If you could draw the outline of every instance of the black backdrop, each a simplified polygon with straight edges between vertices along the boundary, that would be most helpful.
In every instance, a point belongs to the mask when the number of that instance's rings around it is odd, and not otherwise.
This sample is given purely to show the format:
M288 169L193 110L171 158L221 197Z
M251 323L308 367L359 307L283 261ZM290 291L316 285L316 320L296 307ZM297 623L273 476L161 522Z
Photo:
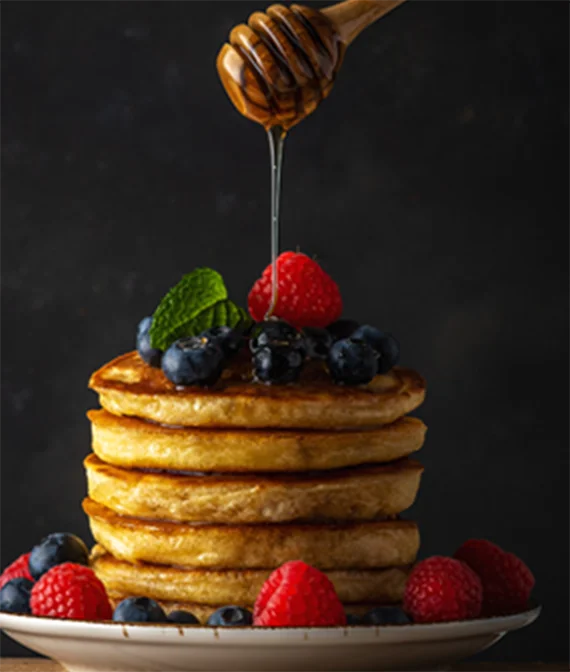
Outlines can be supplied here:
M513 635L487 656L511 660L566 660L568 647L567 251L568 247L568 3L559 2L409 2L362 35L350 49L333 94L316 113L292 132L286 147L283 245L316 255L342 287L347 314L393 331L402 342L403 362L420 370L429 382L429 397L419 414L429 425L429 438L421 457L427 469L414 511L423 529L423 555L451 553L467 536L486 536L524 557L537 575L537 594L546 609L530 631ZM85 490L81 461L90 449L85 411L97 403L85 384L92 370L132 345L135 325L180 276L198 265L212 265L224 274L233 299L244 302L249 287L269 259L268 153L262 129L237 115L224 95L214 69L215 54L231 28L264 3L204 2L2 3L3 335L2 344L2 566L50 531L66 529L90 538L80 502ZM3 655L23 651L4 639Z

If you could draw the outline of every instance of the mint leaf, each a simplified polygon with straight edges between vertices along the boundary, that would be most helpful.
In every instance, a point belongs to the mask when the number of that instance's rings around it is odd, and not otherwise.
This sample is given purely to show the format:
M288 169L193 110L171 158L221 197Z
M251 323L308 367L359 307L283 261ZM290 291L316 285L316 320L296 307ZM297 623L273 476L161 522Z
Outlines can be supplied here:
M237 306L231 300L227 299L205 309L193 320L187 326L188 333L182 335L197 335L206 330L216 326L228 326L232 328L247 326L250 318L245 311Z
M154 313L150 333L151 347L166 350L170 344L180 337L195 334L188 331L188 327L202 312L227 298L227 290L220 274L210 268L199 268L184 276L166 295L162 300Z
M227 298L227 291L220 273L208 268L199 268L189 274L184 276L178 284L170 290L162 300L154 313L150 333L151 346L164 351L176 340L183 337L198 335L203 331L215 326L244 327L251 323L247 313Z

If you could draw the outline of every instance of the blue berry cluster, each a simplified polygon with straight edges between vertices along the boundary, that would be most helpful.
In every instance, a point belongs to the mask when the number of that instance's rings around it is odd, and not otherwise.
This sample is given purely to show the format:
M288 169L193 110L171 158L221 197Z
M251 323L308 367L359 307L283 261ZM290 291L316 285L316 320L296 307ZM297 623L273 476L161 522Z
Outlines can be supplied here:
M143 361L154 367L161 367L167 378L176 385L186 386L191 385L210 386L215 384L218 380L228 359L238 352L243 343L243 333L226 326L214 327L203 332L197 336L186 337L176 340L164 353L151 347L149 333L153 318L147 317L138 324L136 343L136 348Z
M285 384L297 381L307 359L324 360L334 383L346 385L357 385L369 383L376 375L388 372L399 360L399 345L394 337L369 325L361 325L351 320L339 320L326 329L306 328L300 331L282 320L270 319L256 325L251 332L249 340L254 378L263 384ZM164 353L151 347L149 333L152 319L148 317L142 320L138 327L136 343L139 354L146 363L155 367L161 367L167 378L176 385L191 385L212 386L218 381L226 364L241 348L245 341L244 333L224 326L208 329L199 335L178 339Z
M255 326L251 335L249 343L252 354L252 361L255 379L261 382L271 384L282 384L294 382L298 379L304 364L307 353L305 340L299 331L284 321L276 320L268 320Z
M117 605L113 615L113 621L135 623L139 622L158 623L175 623L189 625L200 625L199 621L192 613L182 610L172 611L167 615L159 604L150 598L140 597L131 597L125 599ZM401 608L396 606L374 607L361 617L348 613L346 617L348 626L372 626L403 625L410 624L411 620ZM228 627L251 626L253 622L253 615L249 610L238 606L233 605L221 607L214 611L208 619L206 625L213 627Z
M198 625L201 623L196 616L185 610L172 611L167 615L159 604L154 600L144 597L131 597L125 599L118 604L113 615L113 621L120 622L176 623L187 625ZM220 608L213 613L207 621L207 625L218 627L231 627L253 625L253 615L246 609L235 606L227 606Z
M144 623L174 623L190 625L200 625L199 620L190 612L183 610L176 610L171 612L167 615L159 604L155 601L149 598L143 597L130 597L121 601L116 607L113 614L113 621L117 622Z
M12 613L31 614L30 603L30 596L34 583L28 579L24 578L16 578L7 582L0 590L0 611Z
M352 626L375 626L398 625L406 625L412 623L407 614L400 608L396 606L385 606L383 607L375 607L362 616L347 614L347 625Z
M32 549L28 562L28 569L31 576L36 581L55 566L68 562L89 566L89 551L84 542L77 536L67 533L53 533L44 538ZM5 584L0 590L0 611L15 613L30 613L30 594L33 587L33 582L25 578L15 578Z
M368 325L361 325L349 320L342 320L331 325L328 329L304 328L301 333L285 322L278 320L270 320L256 325L250 340L250 348L253 354L253 366L256 379L265 383L287 383L296 381L307 358L324 360L333 380L336 384L355 385L368 383L379 373L387 373L399 360L399 345L393 336Z
M89 552L87 547L83 541L78 537L72 534L66 533L53 533L44 538L41 542L32 549L29 560L29 571L31 575L36 581L45 573L57 565L68 562L89 566Z
M399 344L391 334L381 331L369 325L358 326L348 321L343 321L340 329L337 323L331 325L333 329L350 334L336 340L330 350L328 357L328 367L334 381L340 384L355 385L367 383L376 375L386 373L399 362Z

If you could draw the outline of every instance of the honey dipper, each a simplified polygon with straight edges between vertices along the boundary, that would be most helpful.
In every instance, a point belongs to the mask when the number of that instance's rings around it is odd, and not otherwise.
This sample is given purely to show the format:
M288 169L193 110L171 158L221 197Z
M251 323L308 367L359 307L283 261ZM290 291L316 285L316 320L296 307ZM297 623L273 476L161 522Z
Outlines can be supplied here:
M249 17L248 24L240 24L231 31L228 43L224 44L217 58L217 68L224 88L237 109L245 116L261 124L266 128L279 127L287 130L309 115L331 91L346 49L362 30L403 2L405 0L347 0L320 10L295 4L288 6L277 4L269 7L265 13L255 12Z

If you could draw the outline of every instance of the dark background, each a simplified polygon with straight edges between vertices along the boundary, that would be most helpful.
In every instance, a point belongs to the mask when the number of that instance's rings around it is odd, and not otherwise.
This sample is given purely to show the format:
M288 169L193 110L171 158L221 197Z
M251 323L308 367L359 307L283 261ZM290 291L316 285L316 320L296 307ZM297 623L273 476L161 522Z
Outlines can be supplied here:
M363 34L350 49L330 100L292 132L286 146L283 204L283 246L314 254L342 287L347 315L393 331L401 341L404 364L417 368L428 379L429 397L419 414L431 429L421 458L427 469L415 511L423 533L422 555L451 553L466 537L484 536L523 556L535 573L543 614L530 630L512 635L486 656L498 660L568 660L568 444L567 440L568 302L568 4L564 2L409 2ZM82 460L89 451L90 435L84 412L98 403L85 386L92 370L132 346L136 324L181 275L202 264L221 270L235 300L242 303L269 256L269 173L267 143L261 128L239 116L225 97L214 68L215 55L230 30L263 2L2 3L2 276L2 567L50 531L70 530L90 539L80 502L85 492ZM24 651L4 638L3 656Z

